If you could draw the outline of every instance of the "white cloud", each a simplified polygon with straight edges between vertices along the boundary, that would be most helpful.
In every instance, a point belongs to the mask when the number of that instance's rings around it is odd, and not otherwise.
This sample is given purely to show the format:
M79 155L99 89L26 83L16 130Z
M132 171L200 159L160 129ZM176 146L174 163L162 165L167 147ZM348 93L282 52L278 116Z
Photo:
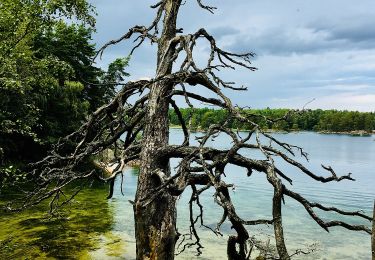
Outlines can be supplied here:
M312 107L316 108L331 109L342 109L364 111L375 111L375 94L366 94L346 93L341 94L333 95L317 98L315 102L312 103Z
M281 107L285 108L301 109L306 106L306 108L313 109L329 109L350 110L361 111L366 112L367 111L375 112L375 94L368 94L346 93L342 93L340 94L336 94L318 97L313 99L306 99L306 97L281 98L273 98L274 107Z

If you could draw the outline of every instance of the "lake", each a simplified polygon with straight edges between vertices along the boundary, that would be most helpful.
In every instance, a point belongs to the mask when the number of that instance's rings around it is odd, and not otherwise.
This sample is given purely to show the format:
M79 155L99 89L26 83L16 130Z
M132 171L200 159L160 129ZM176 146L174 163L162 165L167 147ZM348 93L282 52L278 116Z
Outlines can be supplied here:
M93 184L91 188L82 191L71 206L66 209L58 219L48 218L46 204L16 215L4 214L0 216L0 259L43 259L47 258L80 259L134 259L135 253L134 226L132 207L128 200L134 200L137 178L137 169L127 169L125 173L124 196L121 195L118 180L113 198L106 201L107 187L101 184ZM363 210L366 214L371 215L375 196L375 177L374 173L375 147L374 137L354 137L343 135L325 135L307 132L284 134L272 134L282 141L301 146L309 153L310 160L306 165L317 173L326 174L321 168L321 164L333 166L337 173L345 174L352 171L355 182L345 181L327 184L317 183L302 174L295 169L280 162L281 167L294 180L293 189L310 199L328 205L336 206L348 210ZM362 232L347 231L342 228L332 228L328 234L312 221L302 206L287 198L283 210L286 243L290 254L299 249L316 248L314 252L307 256L299 256L295 259L371 259L370 236ZM231 166L226 168L226 181L235 184L235 189L231 194L239 215L245 219L271 218L271 212L273 188L267 182L264 175L256 172L249 178L241 168ZM222 228L223 237L218 237L204 227L199 229L204 248L203 253L198 259L226 259L226 243L228 234L232 233L230 225L226 224ZM212 191L202 195L201 201L205 208L205 224L214 227L221 217L222 210L213 202ZM189 194L187 193L178 200L178 231L183 234L188 232L188 204ZM272 239L273 228L266 226L249 227L250 235L265 240ZM354 224L365 224L371 226L368 222L331 213L319 212L326 219L346 220ZM171 143L176 144L181 143L183 139L182 131L178 129L171 129ZM226 136L221 135L215 139L216 148L226 148L230 145ZM194 259L195 249L191 248L176 259ZM244 155L261 158L260 154L254 151L239 151ZM178 161L172 160L171 167L175 167ZM196 142L192 135L192 143Z

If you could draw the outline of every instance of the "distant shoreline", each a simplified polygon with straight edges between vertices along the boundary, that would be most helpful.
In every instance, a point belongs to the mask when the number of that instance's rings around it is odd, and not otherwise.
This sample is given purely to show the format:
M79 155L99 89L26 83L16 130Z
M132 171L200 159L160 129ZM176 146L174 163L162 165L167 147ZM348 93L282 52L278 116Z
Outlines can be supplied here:
M340 132L330 131L319 131L315 133L324 134L332 134L343 135L358 136L363 137L367 137L371 136L375 134L374 131L370 132L369 132L362 130L357 130L353 131Z
M370 136L375 133L375 112L369 112L326 110L320 110L322 109L297 111L286 109L270 109L244 109L238 110L242 115L250 120L266 132L278 132L276 133L307 131L324 134L334 134L356 136ZM201 108L181 108L179 117L173 110L169 110L169 118L171 127L181 125L181 117L187 123L189 123L190 128L202 131L209 128L213 124L222 124L225 122L226 126L232 129L238 129L242 131L250 130L255 126L251 122L238 120L230 117L227 110L223 109Z
M285 130L269 129L265 129L267 130L263 130L267 133L277 133L286 134L291 133L310 132L319 134L330 135L345 135L359 137L370 137L375 134L375 132L374 131L370 132L364 131L366 130L345 131L341 132L337 131L317 131L297 130L291 130L287 131ZM171 124L170 129L182 129L182 127L178 125L172 125ZM208 130L206 129L195 129L195 130L191 132L205 132ZM238 131L245 132L249 132L249 130L247 129L238 129Z

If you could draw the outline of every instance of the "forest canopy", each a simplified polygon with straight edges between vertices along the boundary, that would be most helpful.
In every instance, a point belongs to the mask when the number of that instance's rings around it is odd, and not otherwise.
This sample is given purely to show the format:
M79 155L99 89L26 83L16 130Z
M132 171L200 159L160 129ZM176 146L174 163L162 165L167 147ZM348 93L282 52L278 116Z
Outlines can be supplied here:
M240 111L245 115L252 116L254 121L263 128L268 129L288 131L295 130L329 132L344 132L361 131L370 132L375 129L375 113L371 112L346 111L330 110L320 110L322 109L295 111L288 109L268 109L244 109ZM223 123L227 120L228 112L220 109L200 108L186 108L180 110L185 121L190 121L190 126L194 129L198 129L202 130L207 129L210 125ZM235 120L231 120L228 124L231 129L252 130L252 125ZM174 111L170 109L169 114L170 121L172 125L180 125L178 117ZM280 118L283 118L286 114L285 120L274 121Z
M124 69L128 65L129 58L119 58L109 65L107 72L92 64L96 51L96 47L91 41L91 36L94 30L94 9L85 1L22 1L5 0L0 2L0 123L0 159L6 164L10 162L36 160L41 158L51 146L60 138L76 130L87 117L92 112L102 105L107 103L115 95L116 85L123 77L128 76Z

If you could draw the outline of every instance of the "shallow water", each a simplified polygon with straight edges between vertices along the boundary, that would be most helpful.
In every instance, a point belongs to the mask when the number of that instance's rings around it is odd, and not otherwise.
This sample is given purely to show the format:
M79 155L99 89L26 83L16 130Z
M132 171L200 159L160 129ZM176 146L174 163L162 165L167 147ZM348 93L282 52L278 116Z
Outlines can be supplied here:
M0 215L0 259L134 259L135 252L134 229L132 206L128 201L134 199L137 177L137 169L128 169L125 174L124 196L122 196L117 181L114 197L106 201L107 187L97 184L81 192L60 219L48 219L46 204L18 215ZM375 178L373 170L375 155L375 146L374 137L355 137L336 135L323 135L312 133L292 133L290 134L275 134L279 139L304 147L310 156L309 168L319 173L324 174L320 167L321 163L330 165L339 173L352 172L357 181L326 184L315 183L294 169L281 164L289 176L294 178L293 189L312 199L325 204L337 206L350 210L362 209L371 216L375 191ZM283 210L286 241L290 253L297 249L304 249L313 244L317 251L307 256L296 257L302 259L371 259L370 236L361 232L348 231L341 228L333 228L330 233L325 232L309 218L303 207L287 198ZM243 170L237 167L231 166L226 169L228 182L236 184L236 188L231 195L240 216L246 219L271 218L272 189L261 173L254 173L250 179ZM232 231L227 223L222 227L223 237L217 237L206 229L200 227L199 231L205 248L199 259L226 259L226 239ZM221 216L221 210L213 201L212 192L208 192L200 199L205 208L205 224L214 227ZM188 205L189 193L179 198L178 211L178 225L180 233L188 233ZM272 228L264 226L249 229L250 234L265 240L272 235ZM321 213L326 219L334 218L347 220L354 224L370 224L350 218L343 218L334 214ZM182 132L178 130L171 130L171 143L179 143L182 139ZM220 148L228 147L227 136L219 136L216 141L216 146ZM194 259L195 249L193 248L176 259ZM253 152L240 151L244 154L259 157L261 156ZM178 161L172 161L172 168Z

